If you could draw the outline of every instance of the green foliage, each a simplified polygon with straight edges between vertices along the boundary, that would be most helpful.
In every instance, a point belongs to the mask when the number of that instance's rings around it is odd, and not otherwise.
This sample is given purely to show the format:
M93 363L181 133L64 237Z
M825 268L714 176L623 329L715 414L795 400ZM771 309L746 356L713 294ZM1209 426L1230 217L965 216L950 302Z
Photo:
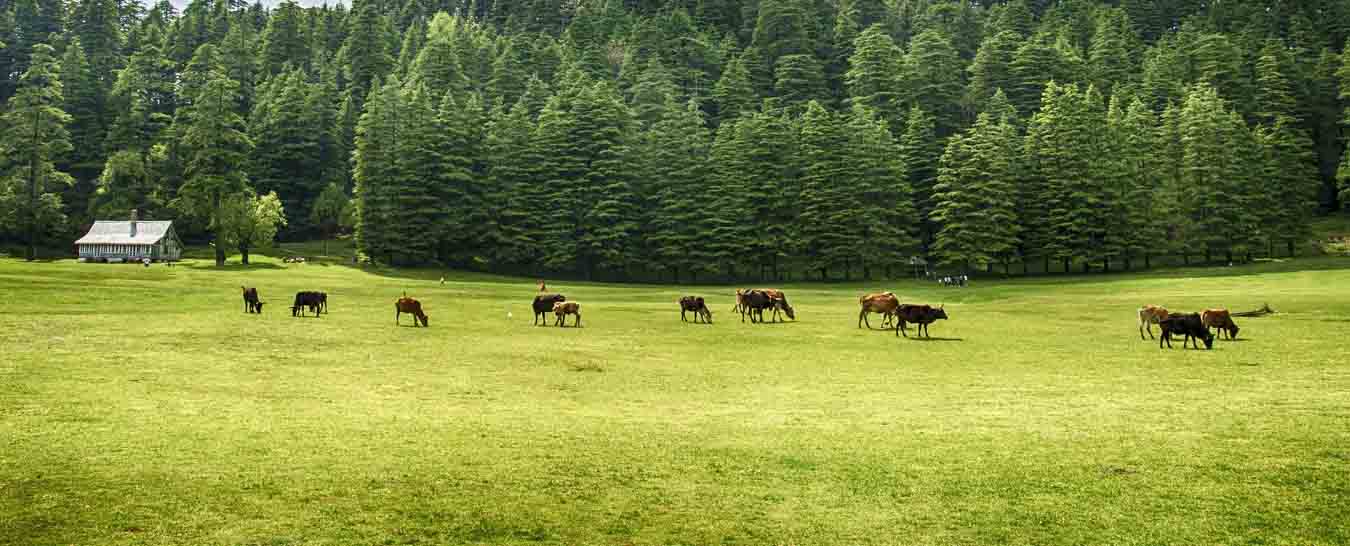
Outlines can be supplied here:
M70 175L56 169L56 163L73 149L67 127L72 117L61 109L64 103L58 63L50 46L39 43L32 46L32 56L19 82L18 91L3 116L3 124L7 137L0 142L0 225L12 235L20 237L26 242L28 259L36 258L36 246L60 232L66 220L59 193L74 182Z
M58 53L71 151L53 156L53 170L76 181L53 192L53 210L79 224L132 207L174 218L186 240L199 240L212 223L207 208L188 206L210 177L236 178L223 185L277 195L289 220L281 239L305 238L334 230L331 212L316 214L316 203L333 184L351 197L357 248L379 262L630 278L660 275L784 278L795 273L872 276L915 251L928 257L945 224L935 218L934 188L948 136L964 134L947 175L992 161L972 129L980 114L1027 137L1009 156L1016 248L982 252L975 262L1056 258L1092 269L1164 254L1268 254L1302 236L1310 198L1327 210L1338 208L1336 164L1346 163L1341 125L1350 82L1343 53L1350 7L1325 2L1267 8L1239 3L1086 0L985 2L843 0L834 3L799 0L569 3L545 0L514 4L472 0L454 5L421 0L310 7L207 0L147 6L115 0L14 0L0 9L0 112L8 112L33 50L44 43ZM203 139L200 98L221 76L234 82L232 113L247 120L248 153L204 167ZM1215 89L1226 114L1182 106L1198 88ZM1194 180L1222 180L1197 195Z
M226 206L243 198L251 191L245 169L254 147L247 135L244 120L236 112L239 84L225 75L219 66L209 66L200 89L190 98L191 102L180 118L181 146L186 157L184 185L179 190L173 204L186 214L205 220L207 229L213 233L217 266L224 265L225 248L229 243L227 231L230 227ZM206 49L212 47L208 44L200 49L197 56L203 57Z
M861 33L853 43L853 54L849 60L849 68L843 78L848 94L847 104L866 107L878 113L889 123L898 124L902 118L900 98L896 90L900 69L901 53L891 38L880 25L872 25Z
M929 29L915 37L904 60L900 85L903 98L910 105L919 107L932 116L936 135L944 137L957 131L960 115L960 99L964 85L960 60L948 37L939 31Z
M952 137L948 143L940 164L938 182L935 187L933 219L943 226L936 236L933 247L934 253L941 263L961 266L965 269L1008 259L1017 248L1018 238L1014 178L1016 174L1015 153L1020 143L1016 128L1007 119L995 121L988 113L979 116L974 126L965 134Z
M262 196L247 195L229 200L223 207L221 224L223 227L216 244L223 244L237 248L241 254L241 263L249 265L249 254L252 249L271 245L279 228L287 223L282 204L274 191Z

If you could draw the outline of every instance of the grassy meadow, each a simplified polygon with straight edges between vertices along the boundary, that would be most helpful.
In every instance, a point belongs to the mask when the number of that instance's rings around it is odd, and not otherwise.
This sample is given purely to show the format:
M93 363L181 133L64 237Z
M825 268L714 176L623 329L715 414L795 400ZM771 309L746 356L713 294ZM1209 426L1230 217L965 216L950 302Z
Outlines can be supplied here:
M206 259L171 267L0 260L0 545L669 544L1347 544L1350 532L1350 258L1323 258L1228 268L976 282L962 290L906 281L784 286L799 320L754 326L730 315L733 287L548 283L582 305L583 328L533 327L529 306L535 280L435 271L396 271L317 263L294 265L259 256L254 266L213 268ZM1280 314L1243 320L1239 341L1218 340L1213 351L1166 349L1139 339L1134 310L1148 302L1178 310L1255 309L1267 302ZM931 342L856 327L858 294L890 288L904 301L944 303L952 318L932 325ZM424 302L431 328L395 327L393 301L404 291ZM297 290L328 291L330 315L292 319L287 306ZM687 292L708 297L715 324L681 323L676 299ZM239 286L256 286L267 304L263 315L244 314Z

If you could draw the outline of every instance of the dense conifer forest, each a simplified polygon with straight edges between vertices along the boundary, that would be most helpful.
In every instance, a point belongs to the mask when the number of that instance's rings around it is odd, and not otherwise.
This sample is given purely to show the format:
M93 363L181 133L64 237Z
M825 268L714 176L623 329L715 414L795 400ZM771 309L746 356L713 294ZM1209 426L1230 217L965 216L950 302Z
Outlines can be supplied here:
M1338 210L1350 181L1344 134L1350 126L1350 0L1243 2L1184 0L747 0L374 0L307 8L288 1L271 8L232 0L194 0L180 11L167 1L149 6L126 0L0 0L0 178L0 238L11 243L64 248L95 219L122 219L134 208L144 218L175 219L187 239L216 244L218 258L267 243L273 229L290 241L353 232L360 255L372 262L623 279L852 278L907 274L912 255L953 270L1109 270L1143 267L1160 254L1226 262L1290 254L1307 235L1309 218Z

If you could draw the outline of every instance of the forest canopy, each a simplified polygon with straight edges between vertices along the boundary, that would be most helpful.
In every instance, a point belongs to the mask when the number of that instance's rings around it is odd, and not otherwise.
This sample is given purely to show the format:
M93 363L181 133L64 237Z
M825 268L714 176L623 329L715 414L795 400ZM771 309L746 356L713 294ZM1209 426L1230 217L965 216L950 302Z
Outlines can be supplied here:
M188 240L259 246L238 236L264 212L286 240L326 237L350 223L360 255L373 262L616 278L731 279L794 271L824 279L904 274L913 255L954 270L1035 264L1042 269L1134 267L1162 254L1233 261L1294 253L1314 214L1336 212L1350 195L1350 163L1344 135L1350 124L1350 0L1211 2L1192 0L1051 1L836 0L684 1L638 0L369 0L307 8L288 1L270 8L237 0L194 0L184 8L122 0L0 0L0 242L63 246L95 219L120 219L136 208L143 218L175 219Z

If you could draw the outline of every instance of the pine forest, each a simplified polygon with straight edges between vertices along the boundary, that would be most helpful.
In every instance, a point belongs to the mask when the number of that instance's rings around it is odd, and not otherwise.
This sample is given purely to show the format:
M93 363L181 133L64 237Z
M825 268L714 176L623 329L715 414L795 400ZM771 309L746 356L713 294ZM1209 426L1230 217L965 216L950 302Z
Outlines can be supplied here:
M439 266L506 273L682 282L742 279L842 280L910 275L916 258L953 272L1092 272L1149 267L1163 256L1200 264L1294 255L1314 216L1337 213L1350 195L1350 0L1239 2L1208 0L355 0L349 5L249 4L236 0L194 0L182 7L125 0L0 0L0 242L23 249L65 248L96 219L123 219L135 208L142 218L173 219L185 241L214 246L217 262L281 241L352 236L360 259L392 266Z

